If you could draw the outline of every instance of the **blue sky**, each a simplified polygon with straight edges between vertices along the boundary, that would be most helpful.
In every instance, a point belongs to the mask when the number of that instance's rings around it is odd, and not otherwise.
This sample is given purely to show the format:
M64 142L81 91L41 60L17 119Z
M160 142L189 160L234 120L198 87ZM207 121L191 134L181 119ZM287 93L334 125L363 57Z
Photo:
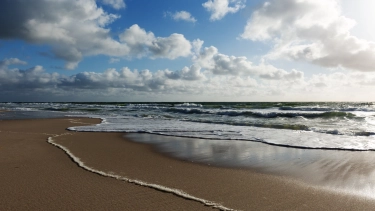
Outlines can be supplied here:
M375 26L371 25L375 17L372 12L375 8L375 3L370 0L269 0L204 0L200 1L176 0L38 0L31 1L16 0L0 2L0 101L192 101L374 101L375 97L370 94L375 84Z

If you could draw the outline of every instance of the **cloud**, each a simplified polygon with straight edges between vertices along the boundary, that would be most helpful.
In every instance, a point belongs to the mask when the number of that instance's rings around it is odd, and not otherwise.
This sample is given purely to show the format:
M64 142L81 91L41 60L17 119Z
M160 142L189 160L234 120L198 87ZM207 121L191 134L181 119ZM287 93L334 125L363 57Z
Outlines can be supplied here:
M79 0L75 1L65 0L54 1L46 0L35 0L31 1L15 0L10 1L1 1L0 6L5 12L0 13L0 39L20 39L35 44L47 45L51 46L51 52L53 57L64 60L66 69L75 69L79 63L85 56L98 55L105 55L113 57L145 56L149 53L151 58L163 58L174 59L180 56L186 56L190 55L191 43L180 34L173 34L168 37L155 37L151 31L147 33L137 25L132 26L123 33L128 32L133 40L120 37L120 41L111 37L111 31L107 28L111 23L120 18L119 15L107 13L102 8L98 7L94 0ZM148 36L143 39L135 37L137 30L143 35ZM123 1L105 1L105 2L114 4ZM9 21L9 17L12 17L12 21Z
M270 40L274 42L273 50L265 57L271 59L283 58L300 61L305 61L322 66L331 68L342 67L360 71L375 71L375 43L360 39L350 34L350 29L355 25L354 21L343 16L340 9L339 2L335 0L292 0L278 1L275 0L265 3L262 7L254 12L248 22L241 37L255 41L266 41Z
M90 72L83 72L69 76L61 75L57 73L46 73L42 66L37 66L24 70L16 69L9 69L8 66L15 64L25 64L24 62L15 58L0 61L0 91L11 90L16 91L20 90L31 91L36 88L48 89L61 91L74 89L77 90L84 89L99 90L103 90L114 88L124 89L136 91L142 91L153 92L166 89L172 86L169 84L176 82L174 86L179 86L181 82L186 81L192 82L205 79L205 77L200 71L201 68L194 65L190 67L185 67L181 70L176 71L164 70L159 70L153 73L146 69L141 71L135 70L131 71L129 68L125 67L118 71L112 68L106 70L102 73Z
M169 12L165 13L172 17L172 19L176 21L181 21L179 20L184 21L191 22L195 23L197 21L189 12L185 11L180 11L173 13Z
M83 72L68 76L55 73L47 73L41 65L24 70L16 69L9 69L7 65L0 66L0 101L16 96L33 101L37 99L47 101L52 99L60 101L63 100L90 100L94 99L98 100L105 99L119 99L119 96L129 95L133 98L136 96L143 97L148 96L142 100L153 98L158 99L163 96L183 96L181 100L190 95L203 96L212 94L219 95L237 93L239 97L256 89L257 82L249 76L244 77L236 76L213 76L208 72L202 72L200 66L194 64L189 67L185 67L180 70L172 71L167 69L154 72L147 70L131 70L126 67L117 70L112 68L108 69L101 73L91 72ZM243 88L248 89L243 92ZM8 63L4 61L0 63Z
M126 6L123 0L102 0L102 1L104 4L112 6L113 8L118 10L119 9L125 8Z
M202 4L202 5L207 11L211 13L210 20L213 21L219 20L229 13L235 13L244 8L245 4L244 5L245 0L208 0L208 1ZM231 3L234 6L230 6Z
M10 65L25 65L28 63L17 58L11 58L9 59L5 59L1 61L0 62L0 68L2 68L6 67Z
M8 68L14 64L26 64L19 60L15 58L0 61L0 101L18 100L37 101L68 101L117 100L122 98L126 101L137 100L147 101L151 99L159 101L164 100L219 100L274 100L345 100L349 96L351 100L375 100L367 93L371 93L375 84L375 73L357 72L346 73L334 72L327 74L316 74L306 78L301 72L295 70L287 71L278 69L270 71L274 67L263 64L251 66L255 70L232 74L228 72L224 74L216 74L210 69L205 70L196 64L175 71L167 70L160 70L153 72L146 70L131 70L125 66L118 70L111 68L99 73L95 72L83 72L68 76L55 73L49 73L41 66L37 66L23 70L16 68ZM234 59L228 61L236 63Z
M0 88L1 92L8 91L17 92L21 90L34 90L40 88L44 89L49 87L53 87L57 83L61 76L56 73L50 74L44 72L43 66L37 66L25 70L13 69L10 70L5 68L0 68Z
M166 79L162 73L160 72L153 73L146 69L141 71L136 70L132 71L129 68L125 67L118 71L114 69L108 69L102 73L89 72L85 72L79 73L61 81L59 85L61 88L74 89L107 90L105 89L114 88L136 91L152 92L156 92L163 89L167 86Z
M224 75L243 76L247 76L258 77L262 79L271 80L302 80L304 76L303 72L295 70L288 72L282 69L279 69L271 65L263 63L255 65L249 60L245 57L241 57L231 56L219 53L217 47L211 46L203 49L199 54L194 57L194 63L215 75Z
M201 67L200 67L196 65L193 65L189 67L184 67L182 70L178 71L173 71L165 70L164 73L167 78L172 79L176 79L189 80L191 81L204 79L206 78L204 74L201 71Z
M149 48L153 55L151 56L154 58L163 58L174 59L178 57L185 57L190 55L191 53L191 49L192 47L189 41L181 34L174 33L168 37L162 38L164 37L157 37Z
M15 0L13 1L1 1L0 6L7 12L0 14L0 27L3 29L0 33L0 38L5 39L21 39L36 44L46 44L52 46L52 51L55 57L66 61L65 69L74 69L84 55L92 55L103 54L113 56L117 56L126 55L129 51L128 47L111 38L109 31L105 27L121 16L105 13L102 9L97 7L95 1L91 0L70 1L66 0L56 1L43 0L27 1ZM9 17L14 17L10 22Z
M150 92L167 91L169 89L173 89L171 85L174 81L179 82L175 84L178 86L184 81L197 81L205 78L203 74L200 72L200 68L192 66L193 67L184 67L181 71L160 70L154 73L146 69L141 71L135 70L131 71L129 68L125 67L118 71L113 68L105 70L103 73L87 72L79 73L68 78L62 78L59 84L60 87L87 89L97 89L118 88L136 91Z
M111 64L119 62L121 60L118 58L110 58L109 63Z
M277 70L275 71L262 74L260 74L260 78L272 80L285 80L290 81L302 79L304 78L304 73L300 71L293 69L292 71L288 72L284 70Z
M178 57L185 57L191 55L191 51L192 47L191 43L181 34L174 33L167 37L157 37L151 32L147 32L136 24L134 25L124 31L120 36L120 41L125 43L129 46L130 50L130 54L140 57L147 55L150 55L151 58L163 58L174 59Z
M192 44L191 42L193 49L193 50L194 55L192 56L199 54L199 52L200 52L203 45L204 41L203 41L199 39L195 39L197 40L193 40Z

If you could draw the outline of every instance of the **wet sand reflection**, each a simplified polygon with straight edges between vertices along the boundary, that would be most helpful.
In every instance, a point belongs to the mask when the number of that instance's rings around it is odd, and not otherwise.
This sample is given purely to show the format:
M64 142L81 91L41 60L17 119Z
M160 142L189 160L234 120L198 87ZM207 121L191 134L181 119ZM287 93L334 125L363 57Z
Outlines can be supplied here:
M224 167L254 169L261 172L292 177L308 183L347 192L373 197L375 197L375 151L369 151L322 150L316 149L302 149L287 147L274 146L257 142L245 141L223 140L211 140L203 139L174 137L150 134L134 133L124 135L128 138L137 142L153 144L157 150L170 156L179 159L204 164Z

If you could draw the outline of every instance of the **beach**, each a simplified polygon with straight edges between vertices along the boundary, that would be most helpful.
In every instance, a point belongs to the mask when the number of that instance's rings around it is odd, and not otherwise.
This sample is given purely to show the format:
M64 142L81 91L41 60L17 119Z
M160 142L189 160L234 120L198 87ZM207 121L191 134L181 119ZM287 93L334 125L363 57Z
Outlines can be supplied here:
M255 170L218 167L200 164L174 159L158 152L150 145L133 142L124 138L124 133L80 132L66 131L68 127L101 123L101 119L78 118L60 118L56 119L8 120L0 121L0 178L2 190L0 194L0 210L50 210L54 209L65 210L202 210L212 210L215 206L237 210L373 210L375 203L373 199L328 190L307 184L289 177L266 174ZM80 159L81 167L76 161L72 156ZM210 207L208 201L213 202L214 206ZM94 171L88 171L85 167L88 167ZM182 192L172 193L176 190L181 190Z

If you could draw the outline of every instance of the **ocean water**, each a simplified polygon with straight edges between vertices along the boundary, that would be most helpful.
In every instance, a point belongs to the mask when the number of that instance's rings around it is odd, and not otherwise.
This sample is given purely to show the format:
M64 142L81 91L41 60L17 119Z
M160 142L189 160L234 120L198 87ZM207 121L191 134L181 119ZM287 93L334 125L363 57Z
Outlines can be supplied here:
M73 116L99 118L103 120L101 124L90 126L71 127L70 130L83 131L128 132L157 134L171 136L221 140L235 140L261 142L273 145L303 148L353 150L375 150L375 103L369 102L356 103L338 102L299 102L290 103L286 102L259 102L255 103L243 102L232 102L218 103L213 103L0 103L0 109L5 109L13 111L0 113L0 119L33 118L44 118L64 116Z

